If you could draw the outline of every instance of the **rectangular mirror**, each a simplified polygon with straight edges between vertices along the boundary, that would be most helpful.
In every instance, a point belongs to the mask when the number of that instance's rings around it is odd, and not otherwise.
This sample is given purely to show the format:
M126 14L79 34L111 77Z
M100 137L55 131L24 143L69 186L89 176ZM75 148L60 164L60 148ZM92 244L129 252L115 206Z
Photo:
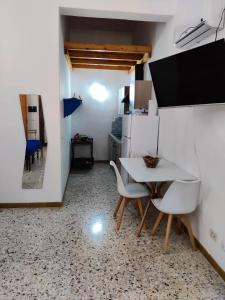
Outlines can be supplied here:
M43 185L46 158L47 154L47 137L45 127L44 115L43 111L42 100L40 95L33 95L31 94L27 95L19 95L22 117L24 128L24 132L26 140L26 145L22 183L22 188L27 189L41 189Z

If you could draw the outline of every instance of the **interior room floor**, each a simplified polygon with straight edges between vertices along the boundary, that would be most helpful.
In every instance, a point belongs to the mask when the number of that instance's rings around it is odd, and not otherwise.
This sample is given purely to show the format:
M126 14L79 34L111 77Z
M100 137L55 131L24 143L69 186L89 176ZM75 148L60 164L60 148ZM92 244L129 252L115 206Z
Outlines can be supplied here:
M45 147L43 147L43 152L42 150L43 156L43 158L40 152L38 158L36 153L35 156L34 163L31 164L31 169L29 170L26 169L26 164L25 164L23 173L22 184L22 188L25 189L41 189L43 185L44 176L45 170L45 165L47 153L47 148Z
M164 223L154 238L150 238L145 231L139 239L134 235L139 220L138 215L132 206L127 207L120 233L115 233L115 221L112 216L118 195L117 196L114 174L107 164L99 164L87 173L80 173L70 175L65 196L65 204L63 208L17 209L0 210L0 234L1 238L0 257L0 300L56 299L77 300L129 299L133 300L166 299L186 299L190 300L205 299L225 299L225 284L200 252L192 252L187 235L178 236L173 231L170 243L170 251L168 255L162 255L162 246L164 235ZM155 216L151 216L149 226L153 223Z

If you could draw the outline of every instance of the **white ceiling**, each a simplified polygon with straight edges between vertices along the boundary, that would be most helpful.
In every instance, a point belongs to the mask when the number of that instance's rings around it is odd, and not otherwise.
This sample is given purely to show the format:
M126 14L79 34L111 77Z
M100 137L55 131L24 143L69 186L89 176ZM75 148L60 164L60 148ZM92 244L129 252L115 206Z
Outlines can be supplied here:
M119 0L109 1L97 0L93 1L87 0L78 0L74 1L64 0L59 0L60 8L60 12L62 15L86 17L105 18L115 19L132 20L154 22L166 22L175 14L177 5L177 0Z

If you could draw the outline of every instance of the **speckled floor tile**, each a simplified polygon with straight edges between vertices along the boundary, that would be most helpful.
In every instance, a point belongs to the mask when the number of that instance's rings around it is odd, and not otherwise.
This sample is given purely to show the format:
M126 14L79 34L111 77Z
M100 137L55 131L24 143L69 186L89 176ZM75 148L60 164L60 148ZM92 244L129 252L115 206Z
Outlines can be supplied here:
M139 219L137 213L131 205L127 207L120 233L115 233L115 222L112 215L118 195L116 191L114 175L108 165L100 164L87 173L74 174L70 175L65 198L65 204L64 208L20 209L0 210L0 235L1 239L0 256L0 300L7 300L53 299L62 300L110 300L166 300L181 299L196 300L225 299L225 284L206 260L199 252L192 252L189 241L185 235L177 236L173 231L170 243L170 251L168 255L162 255L162 246L164 235L165 224L162 224L155 238L150 238L147 233L142 234L142 238L136 238L135 233ZM155 215L151 214L149 221L150 227L154 221Z

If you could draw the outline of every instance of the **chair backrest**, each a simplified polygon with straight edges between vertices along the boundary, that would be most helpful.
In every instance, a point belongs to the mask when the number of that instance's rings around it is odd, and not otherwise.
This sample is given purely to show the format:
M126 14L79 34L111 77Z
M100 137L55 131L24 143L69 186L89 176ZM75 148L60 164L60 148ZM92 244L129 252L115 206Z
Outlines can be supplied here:
M113 161L110 161L110 164L114 169L116 175L117 181L117 189L119 194L122 195L127 194L127 192L123 182L120 174L118 169L116 165Z
M164 196L160 202L160 211L162 208L162 211L173 214L184 214L193 212L196 208L198 204L199 199L200 187L200 180L190 181L185 181L177 180L172 183L168 189Z

